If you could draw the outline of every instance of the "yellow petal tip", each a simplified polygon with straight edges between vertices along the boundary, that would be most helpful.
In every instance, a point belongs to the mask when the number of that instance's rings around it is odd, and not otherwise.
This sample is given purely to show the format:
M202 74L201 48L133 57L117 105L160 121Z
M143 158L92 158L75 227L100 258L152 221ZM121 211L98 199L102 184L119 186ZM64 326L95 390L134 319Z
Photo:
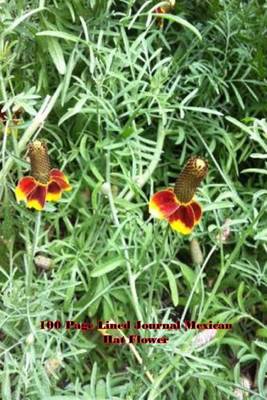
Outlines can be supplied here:
M33 208L39 211L41 211L43 208L40 203L36 200L31 200L27 202L27 207L29 208Z

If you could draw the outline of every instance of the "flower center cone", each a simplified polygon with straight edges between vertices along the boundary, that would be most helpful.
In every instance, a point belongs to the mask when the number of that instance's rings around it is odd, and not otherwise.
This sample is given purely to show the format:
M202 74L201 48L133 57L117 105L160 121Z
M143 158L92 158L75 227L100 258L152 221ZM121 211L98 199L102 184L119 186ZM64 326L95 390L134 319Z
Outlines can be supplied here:
M39 141L35 141L29 145L29 155L31 163L31 175L39 182L43 184L47 184L49 180L49 175L51 168L48 154L48 150L46 144L43 142Z
M208 171L208 163L203 159L198 156L190 158L186 164L184 168L178 177L175 183L174 192L179 202L184 203L189 203L193 198L197 188L203 179L206 175Z

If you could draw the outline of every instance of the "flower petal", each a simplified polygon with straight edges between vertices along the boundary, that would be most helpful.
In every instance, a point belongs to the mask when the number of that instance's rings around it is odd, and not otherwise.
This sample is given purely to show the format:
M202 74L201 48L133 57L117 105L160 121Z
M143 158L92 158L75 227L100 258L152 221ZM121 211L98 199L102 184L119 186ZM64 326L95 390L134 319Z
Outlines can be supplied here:
M201 207L199 203L195 201L191 201L193 202L190 205L191 209L192 208L194 215L194 224L195 224L199 223L202 215L202 211Z
M72 190L72 188L69 183L68 184L67 178L63 180L64 179L57 178L53 178L53 180L52 181L57 183L58 185L61 189L61 190L68 191Z
M36 180L32 177L31 176L27 176L20 179L18 184L15 190L15 194L16 196L17 202L20 202L22 200L26 200L28 195L36 188L37 184Z
M51 169L50 173L50 177L51 179L55 177L60 177L58 178L64 179L65 177L64 173L58 169L52 168L54 169Z
M36 209L37 210L42 210L45 204L46 197L47 191L47 186L45 185L38 184L38 185L27 197L27 207Z
M50 172L50 181L53 181L57 183L59 187L63 190L69 191L72 189L67 178L62 171L61 171L57 169L52 169Z
M48 184L46 199L46 201L58 201L60 200L62 191L60 187L56 182L53 181Z
M185 235L190 234L193 229L194 225L194 215L193 210L190 205L186 206L180 206L174 213L170 215L168 219L170 224L173 229Z
M168 189L161 191L154 194L151 199L149 203L149 211L152 216L156 218L162 219L166 219L167 218L172 214L179 208L179 204L173 191L173 189Z

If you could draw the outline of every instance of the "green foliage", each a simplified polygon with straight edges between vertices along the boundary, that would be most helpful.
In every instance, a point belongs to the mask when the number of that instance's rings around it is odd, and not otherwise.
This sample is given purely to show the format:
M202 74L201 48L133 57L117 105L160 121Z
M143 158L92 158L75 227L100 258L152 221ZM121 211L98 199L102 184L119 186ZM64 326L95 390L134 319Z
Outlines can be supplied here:
M266 32L267 8L263 1L177 1L174 9L164 16L163 30L157 26L154 1L12 0L0 3L0 106L5 108L10 122L15 108L24 109L23 122L7 133L1 125L0 220L0 272L1 302L0 309L1 395L4 400L117 399L232 399L244 375L253 382L247 392L252 400L265 399L267 395L266 294L267 281L266 176L267 126L266 122L267 50ZM175 322L181 319L233 323L232 331L218 331L215 339L200 349L192 346L196 331L142 331L142 336L167 336L169 344L135 346L143 361L142 366L128 346L104 345L100 331L41 330L39 321L56 320L94 321L99 320L158 322ZM203 156L209 160L209 172L197 195L204 208L203 218L190 237L180 235L168 228L165 222L148 218L148 202L152 193L173 184L184 163L193 153ZM52 164L66 172L73 187L58 204L48 204L39 221L35 211L16 203L13 192L19 177L29 174L26 145L37 135L47 141ZM190 257L190 240L193 236L198 240L204 255L204 264L195 266ZM53 260L53 269L44 272L33 263L34 254L41 254ZM229 219L230 236L224 241L220 240L225 219ZM32 123L38 112L51 109L36 126ZM153 375L154 383L146 375L147 370Z

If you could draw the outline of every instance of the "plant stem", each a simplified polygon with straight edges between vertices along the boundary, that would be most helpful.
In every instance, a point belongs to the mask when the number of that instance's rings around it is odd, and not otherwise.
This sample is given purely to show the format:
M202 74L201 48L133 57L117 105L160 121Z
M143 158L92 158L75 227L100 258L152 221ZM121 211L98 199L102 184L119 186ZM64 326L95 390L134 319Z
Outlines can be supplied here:
M160 265L161 260L164 254L165 249L167 240L168 240L169 229L169 225L167 225L165 231L163 235L162 244L159 253L158 252L155 262L157 264L153 267L152 274L152 279L149 296L149 303L148 301L149 306L148 308L152 313L152 304L154 288L156 280L158 276L158 272Z
M35 268L34 262L34 258L37 248L40 234L41 220L41 211L36 211L35 224L34 234L32 244L31 251L29 255L28 264L27 262L28 267L27 276L27 283L26 292L29 297L31 293L32 282L33 272Z
M10 121L7 121L4 129L3 139L2 146L2 168L4 167L5 163L6 143L7 145L7 137L9 126L8 128L9 122Z
M183 322L191 301L194 293L198 284L200 278L210 258L216 249L218 245L214 245L207 256L197 276L191 291L185 307L182 314L180 322L180 323L182 327Z

